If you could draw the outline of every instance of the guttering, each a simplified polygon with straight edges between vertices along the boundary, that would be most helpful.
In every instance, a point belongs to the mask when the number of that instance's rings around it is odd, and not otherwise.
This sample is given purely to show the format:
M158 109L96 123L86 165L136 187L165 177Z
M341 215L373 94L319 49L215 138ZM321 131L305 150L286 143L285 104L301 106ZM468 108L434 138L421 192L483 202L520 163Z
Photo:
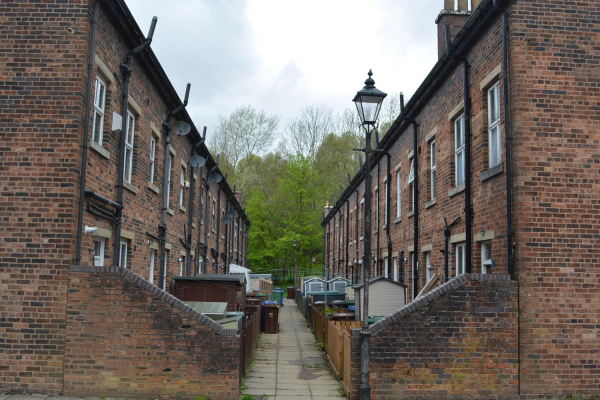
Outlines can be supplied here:
M121 113L122 121L119 144L119 155L117 169L117 203L123 205L124 176L125 150L126 139L128 127L128 109L129 87L130 78L132 74L132 67L133 57L141 52L149 46L150 46L156 25L157 18L153 17L149 33L147 39L131 50L127 55L125 62L120 64L120 68L124 79L121 87L122 93L122 108ZM117 210L115 225L114 256L113 266L121 267L120 246L120 242L122 223L122 208Z
M96 39L96 35L98 23L99 6L101 0L97 0L94 5L92 21L91 22L92 27L91 32L90 46L88 68L88 76L86 92L83 138L83 148L81 168L78 219L76 250L76 256L75 265L80 265L81 258L83 223L83 218L85 194L88 149L91 102L91 96L92 80Z
M85 189L84 193L85 197L90 197L104 204L114 208L117 210L121 209L124 207L122 205L105 198L104 197L97 194L92 190L90 189Z
M406 105L405 109L406 117L415 117L422 108L426 106L428 99L435 94L438 89L449 76L453 69L458 65L458 61L444 54L436 64ZM490 21L500 13L492 5L493 0L483 0L453 40L453 46L456 53L463 53L469 50L481 37L480 33L491 26ZM382 139L382 149L389 149L400 135L411 125L399 116ZM352 185L357 187L364 178L364 172L362 168L353 178ZM498 4L505 7L513 0L499 0ZM343 193L346 198L353 190L349 186ZM327 223L330 218L326 216L321 224ZM376 155L376 161L383 155Z

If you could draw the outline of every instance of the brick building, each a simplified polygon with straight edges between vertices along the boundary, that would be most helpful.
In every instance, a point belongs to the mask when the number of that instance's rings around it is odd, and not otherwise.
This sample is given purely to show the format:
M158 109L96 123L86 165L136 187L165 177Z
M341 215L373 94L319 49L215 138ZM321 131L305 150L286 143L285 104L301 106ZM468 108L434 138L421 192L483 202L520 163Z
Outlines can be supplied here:
M377 146L385 151L374 154L371 173L373 181L372 254L371 276L384 275L408 285L410 302L434 274L450 278L467 273L508 275L518 283L518 395L534 397L549 394L596 394L600 393L598 343L600 316L600 266L598 262L600 230L600 147L598 91L600 57L597 2L549 2L529 0L457 2L447 0L437 19L439 60ZM331 275L351 277L356 283L362 281L364 194L364 166L332 207L326 207L323 225L325 238L325 266ZM406 396L430 396L436 392L416 392ZM449 26L451 43L446 46L445 25ZM450 226L446 254L445 220ZM378 89L392 90L379 81ZM446 392L459 397L473 394ZM371 360L379 357L376 346Z
M210 273L227 273L229 263L245 265L247 253L247 231L251 225L241 204L241 195L231 188L224 176L218 183L218 158L211 155L151 48L141 45L148 42L123 0L22 2L8 0L0 5L1 24L0 35L0 113L2 121L0 152L0 294L0 387L16 391L59 393L74 385L66 382L63 367L72 363L75 352L65 352L65 342L73 342L69 335L74 307L67 293L77 292L77 302L83 301L77 285L88 287L89 271L71 267L106 267L119 290L125 290L114 266L119 266L170 293L173 277ZM137 296L150 314L161 307L146 303L152 299L173 302L172 298L149 294ZM237 368L235 363L222 367L217 357L200 363L220 371ZM177 135L176 119L191 125L191 132L185 136ZM190 161L192 155L206 159L204 167L194 168ZM235 350L235 335L225 334L228 348ZM236 398L236 390L214 391ZM151 332L166 339L170 332ZM127 68L128 55L132 62Z

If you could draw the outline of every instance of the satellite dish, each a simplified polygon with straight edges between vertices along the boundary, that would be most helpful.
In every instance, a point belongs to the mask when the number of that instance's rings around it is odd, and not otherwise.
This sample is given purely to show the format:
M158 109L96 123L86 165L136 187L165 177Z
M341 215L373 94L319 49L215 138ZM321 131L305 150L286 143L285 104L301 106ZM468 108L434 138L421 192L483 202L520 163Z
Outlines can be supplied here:
M232 222L233 218L230 217L226 215L222 218L222 221L223 223L228 224Z
M191 155L189 162L191 166L195 168L199 168L204 166L206 162L206 160L204 157L197 155L193 155L192 157Z
M211 183L218 183L222 180L222 176L219 174L214 172L210 172L212 173L209 173L208 180Z
M241 234L245 237L248 236L249 232L250 231L246 230Z
M179 136L183 136L188 134L191 130L191 126L185 122L181 121L174 121L171 125L171 131L175 134Z
M233 210L229 210L225 213L225 217L227 217L233 219L235 216L235 211Z

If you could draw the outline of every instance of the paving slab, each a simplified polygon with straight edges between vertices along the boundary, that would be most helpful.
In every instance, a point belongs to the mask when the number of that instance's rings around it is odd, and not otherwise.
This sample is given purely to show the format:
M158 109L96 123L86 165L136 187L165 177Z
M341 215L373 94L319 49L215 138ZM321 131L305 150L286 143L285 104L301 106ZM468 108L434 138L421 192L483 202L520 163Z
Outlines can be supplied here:
M253 356L255 361L248 371L248 379L244 380L247 389L241 391L242 396L248 394L260 399L262 394L269 395L268 400L287 399L295 400L340 397L338 389L340 385L336 380L333 374L329 369L325 354L316 348L316 339L307 326L306 321L297 307L293 304L280 308L279 321L280 329L278 334L260 334L259 344Z

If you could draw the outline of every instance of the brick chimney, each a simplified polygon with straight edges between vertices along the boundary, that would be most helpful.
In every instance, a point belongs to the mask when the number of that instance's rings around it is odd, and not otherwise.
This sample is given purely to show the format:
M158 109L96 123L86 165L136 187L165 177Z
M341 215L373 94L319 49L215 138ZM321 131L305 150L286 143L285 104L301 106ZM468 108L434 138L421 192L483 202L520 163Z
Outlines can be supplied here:
M471 10L474 10L482 0L458 0L456 5L454 0L444 0L444 9L440 11L436 21L438 33L438 58L442 57L446 50L445 25L448 24L450 28L451 41L453 40L457 33L461 30L465 23L471 15L471 11L469 11L469 1L471 4Z
M330 213L333 207L329 205L329 201L326 201L326 204L324 208L324 219Z

